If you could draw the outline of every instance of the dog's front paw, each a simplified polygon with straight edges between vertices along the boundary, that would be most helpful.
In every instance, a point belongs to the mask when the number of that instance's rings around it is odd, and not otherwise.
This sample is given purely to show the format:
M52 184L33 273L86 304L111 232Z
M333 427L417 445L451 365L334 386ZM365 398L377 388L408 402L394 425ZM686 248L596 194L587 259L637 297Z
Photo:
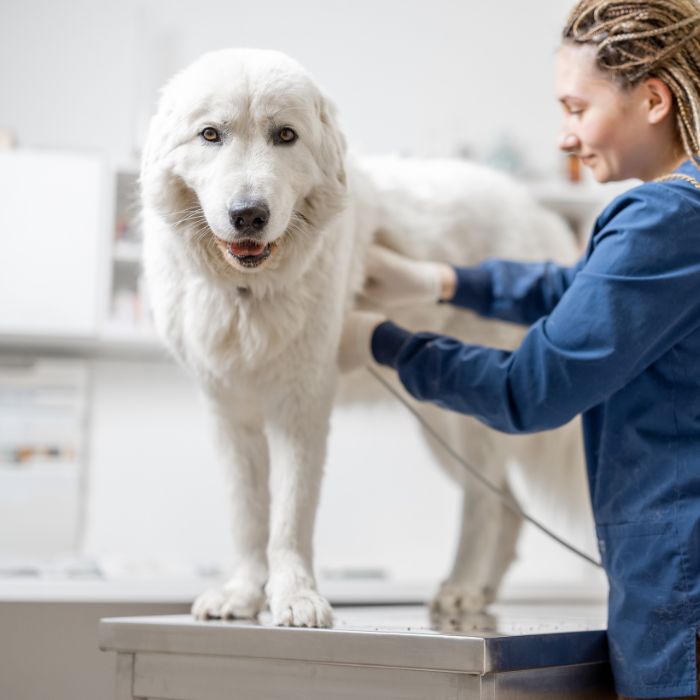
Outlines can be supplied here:
M478 588L468 585L445 581L441 586L438 592L432 600L430 606L430 612L433 617L461 615L482 612L492 598L487 590L482 588Z
M327 600L312 589L303 589L270 596L270 607L274 624L282 626L313 627L331 627L333 623L333 616L331 607Z
M192 607L192 613L195 618L203 620L212 618L231 619L237 618L242 619L255 619L265 604L265 596L261 587L235 583L229 583L222 590L214 589L209 590L199 596L195 601Z

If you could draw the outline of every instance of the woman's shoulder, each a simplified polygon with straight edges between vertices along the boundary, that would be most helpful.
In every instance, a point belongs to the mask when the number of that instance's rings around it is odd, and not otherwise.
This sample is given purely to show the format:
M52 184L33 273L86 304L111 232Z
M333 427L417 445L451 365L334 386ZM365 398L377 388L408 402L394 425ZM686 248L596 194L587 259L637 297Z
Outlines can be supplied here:
M680 168L668 176L633 187L616 197L601 213L596 222L594 234L612 226L617 227L631 225L635 228L646 227L655 228L675 225L679 220L683 221L685 230L693 229L696 236L700 237L700 170L689 160Z

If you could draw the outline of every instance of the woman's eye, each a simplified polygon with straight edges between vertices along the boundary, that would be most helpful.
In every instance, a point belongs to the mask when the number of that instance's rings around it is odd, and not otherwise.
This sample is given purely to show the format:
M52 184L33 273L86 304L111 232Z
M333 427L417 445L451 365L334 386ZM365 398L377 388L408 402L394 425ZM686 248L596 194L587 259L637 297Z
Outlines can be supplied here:
M277 142L285 144L290 144L296 141L298 137L295 131L289 127L282 127L277 133Z
M200 134L203 139L209 142L217 142L221 141L219 132L215 128L211 127L205 127Z

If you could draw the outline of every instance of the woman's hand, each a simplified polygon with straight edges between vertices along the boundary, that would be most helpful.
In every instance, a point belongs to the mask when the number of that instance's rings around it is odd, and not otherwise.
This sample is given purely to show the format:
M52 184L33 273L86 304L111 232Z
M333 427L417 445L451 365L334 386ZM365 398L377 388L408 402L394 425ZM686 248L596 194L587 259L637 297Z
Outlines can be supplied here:
M443 263L420 261L405 257L381 245L372 245L369 249L367 260L367 280L363 292L366 297L384 307L409 305L419 303L436 303L440 300L449 300L455 295L456 275L452 267Z

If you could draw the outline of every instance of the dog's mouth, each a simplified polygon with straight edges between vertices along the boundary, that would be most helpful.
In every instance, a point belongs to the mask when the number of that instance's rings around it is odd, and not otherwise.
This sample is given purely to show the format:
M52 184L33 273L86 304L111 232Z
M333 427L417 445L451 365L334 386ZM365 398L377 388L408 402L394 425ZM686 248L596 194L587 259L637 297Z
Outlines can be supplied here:
M274 242L265 243L254 239L240 239L233 241L220 241L225 247L226 254L231 257L242 266L248 268L254 268L260 265L270 256L277 244Z

